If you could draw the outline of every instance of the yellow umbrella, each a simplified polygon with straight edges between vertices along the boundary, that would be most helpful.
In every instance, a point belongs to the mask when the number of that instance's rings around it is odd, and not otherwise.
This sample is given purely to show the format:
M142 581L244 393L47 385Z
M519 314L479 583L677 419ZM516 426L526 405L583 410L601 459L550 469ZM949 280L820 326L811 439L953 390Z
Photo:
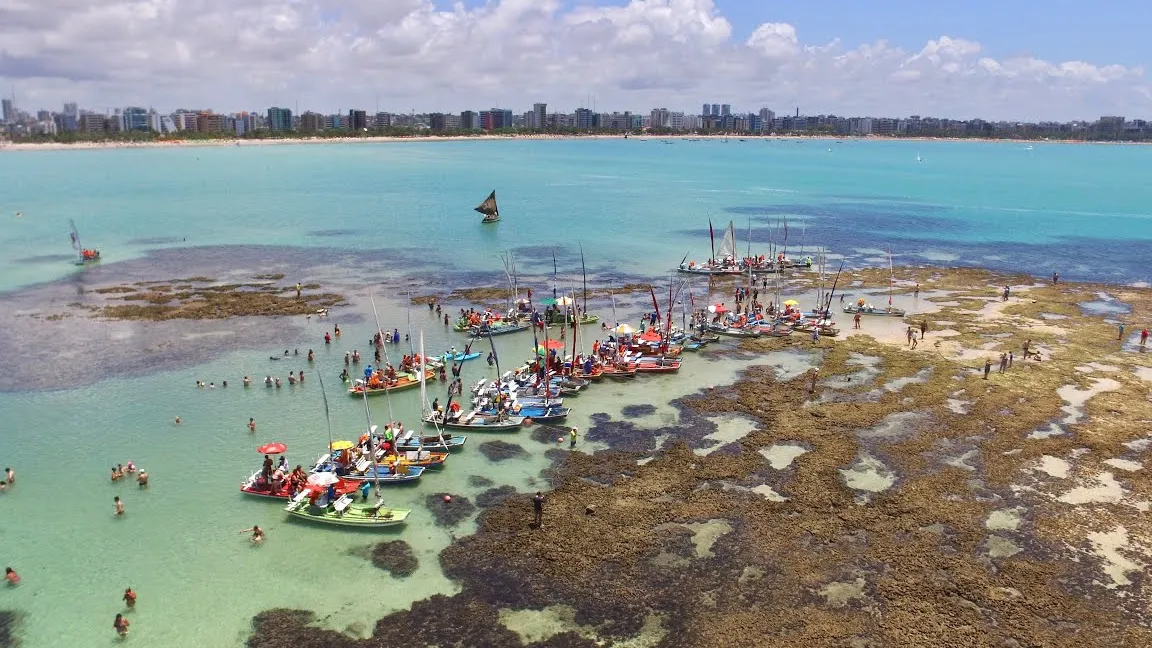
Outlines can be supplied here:
M791 299L784 301L783 304L789 306L794 306L799 305L799 304L798 300Z
M351 441L343 440L335 441L331 444L331 450L336 451L351 449L356 446Z
M571 297L565 296L556 300L557 305L564 306L572 305L575 301Z
M636 329L627 324L621 324L612 330L616 333L624 335L635 333Z

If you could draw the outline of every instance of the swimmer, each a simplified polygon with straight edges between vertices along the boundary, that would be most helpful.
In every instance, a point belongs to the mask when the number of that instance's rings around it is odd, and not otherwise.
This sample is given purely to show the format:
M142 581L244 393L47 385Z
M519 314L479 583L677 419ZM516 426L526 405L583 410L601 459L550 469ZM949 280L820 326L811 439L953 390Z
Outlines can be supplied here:
M254 418L250 418L248 425L250 432L255 432L256 428L256 424L255 423Z
M281 381L277 378L276 380L275 378L274 384L276 388L280 388L281 386Z
M265 538L265 533L258 525L254 525L253 527L240 530L240 534L252 532L251 540L252 544L257 545L262 544Z
M115 618L113 627L119 636L123 637L127 635L129 631L129 622L122 614L118 613Z
M14 470L9 467L5 467L5 473L6 479L8 484L13 484L15 480L15 474Z
M312 349L309 349L307 356L307 359L310 363L314 361L314 353Z
M14 569L10 567L6 567L6 575L5 577L10 587L11 586L15 586L19 584L21 580L20 576L16 573Z
M222 381L222 387L225 388L228 386L227 380L223 380L225 381Z
M133 591L131 587L128 587L125 592L122 598L128 608L134 608L137 598L137 594Z
M118 496L114 497L115 509L115 515L120 516L124 515L125 511L124 506L122 502Z
M121 478L122 475L118 472L116 467L112 467L111 472L111 481L116 481Z
M248 388L251 384L251 380L249 376L244 376L243 381L243 385Z
M298 375L298 382L302 383L304 380L304 372L299 370Z
M174 422L176 425L180 425L182 422L182 420L180 416L176 416Z
M148 472L141 469L137 477L138 487L142 489L148 487L149 477Z
M126 465L125 470L129 473L136 473L137 469L133 462L129 460Z

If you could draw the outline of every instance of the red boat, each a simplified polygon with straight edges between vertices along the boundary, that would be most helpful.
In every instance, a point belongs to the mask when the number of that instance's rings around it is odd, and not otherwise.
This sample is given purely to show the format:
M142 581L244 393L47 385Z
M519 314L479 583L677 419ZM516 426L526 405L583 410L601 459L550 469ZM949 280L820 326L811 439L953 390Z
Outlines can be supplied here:
M680 360L658 359L648 359L642 360L636 363L635 371L639 373L669 373L678 371L681 364Z
M621 379L634 378L637 370L635 364L630 364L625 366L613 365L604 365L602 369L602 375L614 379Z
M257 470L239 487L242 493L258 497L287 500L292 497L290 482L285 480L278 490L273 491L268 483L261 478L261 471ZM335 484L337 495L352 494L360 485L352 481L342 480ZM306 483L305 489L318 490L323 490L327 488Z

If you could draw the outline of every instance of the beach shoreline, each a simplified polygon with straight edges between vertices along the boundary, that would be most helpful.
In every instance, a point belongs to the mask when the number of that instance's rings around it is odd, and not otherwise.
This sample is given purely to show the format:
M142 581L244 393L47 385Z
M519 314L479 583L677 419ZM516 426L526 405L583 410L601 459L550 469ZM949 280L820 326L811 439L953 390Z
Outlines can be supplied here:
M0 152L82 150L225 147L288 145L449 142L474 141L545 141L647 139L666 140L762 140L766 141L899 142L931 143L938 142L1020 143L1025 144L1146 145L1148 142L1103 142L1072 140L1034 140L1002 138L842 136L830 135L764 135L742 134L733 135L683 133L675 134L617 135L598 134L582 135L547 134L508 134L381 136L367 135L360 137L304 137L253 139L236 137L206 140L169 139L165 138L152 141L88 141L68 143L58 142L20 142L0 141Z

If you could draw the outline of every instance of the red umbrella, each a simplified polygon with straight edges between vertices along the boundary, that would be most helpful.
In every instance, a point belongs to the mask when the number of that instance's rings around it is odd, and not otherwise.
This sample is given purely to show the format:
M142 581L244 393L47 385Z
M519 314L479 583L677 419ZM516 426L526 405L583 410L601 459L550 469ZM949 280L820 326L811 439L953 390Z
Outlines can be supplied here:
M564 349L566 345L565 342L558 340L552 340L550 339L540 346L549 350L559 350Z
M286 444L279 442L272 442L256 448L259 454L283 454L286 450Z
M712 306L710 306L708 310L711 312L721 314L728 312L728 310L721 302Z

